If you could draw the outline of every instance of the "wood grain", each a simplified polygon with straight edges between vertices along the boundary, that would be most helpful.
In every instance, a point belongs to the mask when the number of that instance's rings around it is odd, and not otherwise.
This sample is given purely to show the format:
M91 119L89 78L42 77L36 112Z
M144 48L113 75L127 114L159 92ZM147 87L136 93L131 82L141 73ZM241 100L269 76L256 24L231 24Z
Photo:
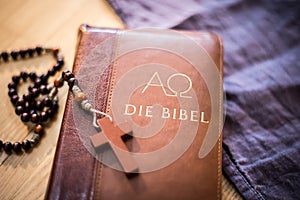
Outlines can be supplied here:
M0 35L0 51L32 47L38 44L51 47L53 46L60 47L65 57L66 67L71 69L74 58L78 28L80 24L85 23L95 26L121 28L125 26L105 1L101 0L46 0L42 1L36 0L30 0L26 1L18 0L0 0L0 24L1 28ZM51 169L61 122L68 89L65 85L58 93L60 106L58 114L49 126L46 127L46 135L42 138L41 142L31 153L18 155L14 154L10 155L0 152L0 199L5 200L12 199L16 200L21 199L43 199L45 194ZM9 63L0 63L0 70L0 138L5 141L21 141L31 136L32 132L32 128L24 125L14 113L14 109L7 95L8 90L7 85L13 75L19 74L21 70L30 71L35 71L39 73L45 73L54 61L50 55L45 57ZM223 199L238 199L240 198L228 181L224 177L223 184ZM21 87L21 91L26 88L26 84Z

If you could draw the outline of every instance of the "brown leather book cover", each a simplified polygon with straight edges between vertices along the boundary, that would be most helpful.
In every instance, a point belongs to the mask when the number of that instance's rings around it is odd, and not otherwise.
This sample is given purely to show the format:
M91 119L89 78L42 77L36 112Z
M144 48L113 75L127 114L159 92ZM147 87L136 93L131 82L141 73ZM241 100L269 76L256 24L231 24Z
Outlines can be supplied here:
M141 29L137 30L118 30L98 28L81 25L79 32L79 37L73 71L79 82L80 87L87 95L88 99L96 110L107 113L112 118L112 122L105 116L97 114L98 125L93 116L86 112L74 101L70 92L68 98L47 193L45 199L186 199L221 199L221 152L223 117L222 109L223 105L223 48L219 37L214 34L205 32L182 32L170 30ZM105 143L106 148L97 148ZM120 124L127 124L125 128ZM93 126L100 125L100 129Z

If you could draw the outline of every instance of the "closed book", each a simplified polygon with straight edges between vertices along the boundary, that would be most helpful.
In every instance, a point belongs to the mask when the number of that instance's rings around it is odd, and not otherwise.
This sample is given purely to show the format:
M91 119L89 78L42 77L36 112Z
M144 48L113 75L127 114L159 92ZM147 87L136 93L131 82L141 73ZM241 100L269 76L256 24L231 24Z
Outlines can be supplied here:
M86 25L80 25L77 48L73 69L80 88L85 93L94 113L85 111L82 107L82 102L78 101L70 92L68 97L53 166L47 190L46 199L183 199L221 199L222 128L223 124L223 48L220 38L213 33L150 29L122 30L91 27Z

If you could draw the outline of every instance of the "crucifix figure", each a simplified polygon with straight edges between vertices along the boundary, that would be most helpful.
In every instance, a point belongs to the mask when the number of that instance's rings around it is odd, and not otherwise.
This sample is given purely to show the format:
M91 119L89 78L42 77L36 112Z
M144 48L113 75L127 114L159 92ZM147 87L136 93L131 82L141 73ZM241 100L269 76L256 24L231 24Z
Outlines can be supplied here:
M133 137L128 134L128 133L132 132L128 123L127 122L119 125L120 126L115 126L110 120L107 116L103 118L97 120L97 121L102 130L101 132L90 137L92 144L95 149L95 150L102 149L104 146L109 145L111 149L117 158L125 173L133 173L138 172L138 166L136 162L132 156L130 154L127 147L124 142L125 137ZM119 128L122 127L127 132L124 132ZM117 149L114 145L118 146L118 148ZM124 151L120 150L119 148L123 149Z

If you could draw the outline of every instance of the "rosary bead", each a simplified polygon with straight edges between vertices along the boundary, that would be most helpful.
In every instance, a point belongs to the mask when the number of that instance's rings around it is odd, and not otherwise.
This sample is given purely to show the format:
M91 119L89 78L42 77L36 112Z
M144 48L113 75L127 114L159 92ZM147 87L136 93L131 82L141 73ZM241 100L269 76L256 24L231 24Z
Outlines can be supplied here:
M42 101L41 100L37 100L35 103L35 108L38 110L42 110L44 107L44 105Z
M41 136L44 134L44 128L41 124L37 124L34 128L34 133L35 133Z
M54 70L57 71L61 70L61 69L63 65L59 63L56 63L53 67Z
M11 97L15 95L17 95L16 89L9 89L8 95Z
M11 81L8 85L9 90L10 89L12 88L16 89L16 85L17 87L16 83L12 82Z
M39 78L40 78L42 82L43 83L47 83L49 76L47 74L43 74L38 77Z
M54 82L54 86L57 88L59 88L63 86L64 82L63 78L61 77L59 78L57 78Z
M40 135L38 134L33 134L33 136L31 140L30 139L31 146L35 146L40 140Z
M22 114L25 110L24 110L23 106L17 106L15 110L15 113L18 115Z
M13 144L12 146L11 142L6 142L5 144L4 142L3 149L6 151L4 152L10 153L11 153L11 152L13 148Z
M21 143L17 142L16 141L13 145L13 150L17 153L21 152L22 148Z
M32 92L32 89L35 88L35 84L33 83L29 85L28 90L30 92Z
M75 96L75 101L81 103L79 102L83 102L82 101L87 99L87 95L85 93L79 92L81 93L76 93Z
M50 118L54 117L55 111L49 108L46 112L47 112L48 117Z
M21 114L21 120L24 122L29 122L30 118L30 115L26 112L25 112Z
M7 52L2 52L1 55L2 59L6 62L8 61L9 55Z
M47 76L51 76L55 75L56 71L54 67L50 69L49 69L47 73Z
M16 106L20 106L25 107L26 103L24 100L25 99L20 99L16 102Z
M22 59L26 58L26 56L28 52L27 50L20 50L19 53Z
M42 122L46 122L48 119L48 114L47 113L43 111L43 112L40 113L40 121Z
M19 97L17 95L13 95L11 98L11 102L15 105L18 100L19 100Z
M51 108L55 111L57 111L59 107L58 101L53 101L52 104Z
M43 49L43 48L39 46L38 45L35 49L35 50L39 56L40 54L41 56Z
M74 78L74 73L73 75L70 71L67 71L63 72L63 77L65 81L67 81L72 78Z
M17 84L18 84L20 80L20 76L13 76L12 79L13 82Z
M22 148L26 151L30 150L31 148L31 144L29 140L26 140L22 142Z
M40 119L39 115L35 113L31 114L31 122L34 123L38 123Z
M68 80L68 84L70 89L70 91L75 84L77 85L78 83L77 79L73 78L71 78Z
M35 86L38 87L42 84L42 80L40 78L36 78L34 84L35 82Z
M50 107L52 104L52 102L50 98L48 97L47 97L43 99L43 104L46 106Z
M11 53L10 53L12 58L14 59L12 60L17 60L19 55L20 54L16 51L11 51Z
M28 93L23 95L23 99L28 102L30 102L34 99L34 95L30 92Z
M28 76L27 72L22 71L20 74L20 76L25 82Z
M30 48L27 49L27 50L29 57L33 57L34 53L34 49Z
M42 85L41 84L40 89L41 94L48 94L50 92L46 85Z
M64 64L64 58L61 56L60 55L57 59L57 63L62 67Z
M34 87L31 89L31 92L34 98L38 97L40 93L39 89L38 89Z
M31 72L30 71L29 76L32 81L36 81L34 80L38 77L37 76L35 72Z
M3 145L3 141L1 139L0 141L0 151L2 149Z

